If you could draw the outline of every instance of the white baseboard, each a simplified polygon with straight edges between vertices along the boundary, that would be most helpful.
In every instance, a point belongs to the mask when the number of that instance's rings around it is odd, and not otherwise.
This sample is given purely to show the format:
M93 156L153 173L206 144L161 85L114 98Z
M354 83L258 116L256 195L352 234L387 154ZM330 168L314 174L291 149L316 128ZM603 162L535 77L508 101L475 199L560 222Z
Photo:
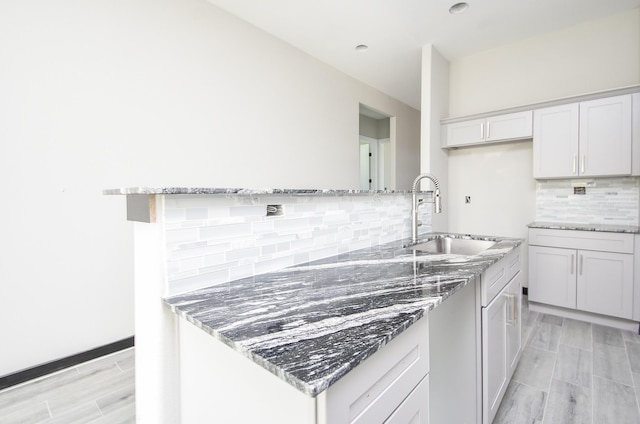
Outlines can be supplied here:
M545 313L554 315L588 322L612 327L637 333L640 328L638 322L619 318L606 316L583 311L570 309L544 304L529 301L529 310L534 312Z

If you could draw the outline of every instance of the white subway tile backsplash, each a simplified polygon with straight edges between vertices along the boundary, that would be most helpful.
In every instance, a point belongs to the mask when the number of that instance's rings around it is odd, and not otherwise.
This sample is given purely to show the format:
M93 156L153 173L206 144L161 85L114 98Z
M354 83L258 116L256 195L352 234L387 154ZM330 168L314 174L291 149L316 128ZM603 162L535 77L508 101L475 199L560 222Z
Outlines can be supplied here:
M207 208L188 208L186 209L185 210L185 220L189 221L190 220L204 220L208 219L209 215L208 214L209 209Z
M173 293L182 292L270 271L410 236L410 194L369 196L356 195L324 196L267 195L249 196L165 196L164 209L164 224L167 229L169 284ZM431 231L431 214L428 206L420 209L422 225L420 233ZM277 216L265 216L268 203L282 205L284 214Z
M254 266L256 274L260 274L280 269L291 266L295 264L294 260L294 256L283 256L269 259L260 259L256 261Z
M572 183L581 180L551 180L538 182L536 192L536 221L581 223L586 224L639 225L640 183L640 177L621 177L619 178L605 178L593 179L593 186L586 186L586 194L574 194Z
M203 258L203 265L207 267L212 266L221 265L225 263L226 261L226 254L223 252L219 252L221 253L209 254L205 255Z
M229 269L229 275L230 281L236 280L253 276L255 273L255 263L247 264L241 266L233 267Z
M201 240L226 239L250 235L252 232L251 223L224 224L222 223L219 225L209 225L205 227L201 227L199 231L199 236Z
M266 216L267 209L265 205L254 205L252 206L235 206L230 208L229 216L253 217L257 217Z
M252 247L248 248L242 248L236 249L226 252L226 260L229 261L239 260L246 259L251 259L260 256L261 252L260 247Z
M230 273L229 269L226 268L215 272L202 273L197 275L181 278L172 279L170 275L169 290L168 295L172 295L190 291L205 287L224 283L230 281L229 277Z
M190 242L191 241L198 240L198 228L190 228L188 229L167 229L165 238L167 245Z

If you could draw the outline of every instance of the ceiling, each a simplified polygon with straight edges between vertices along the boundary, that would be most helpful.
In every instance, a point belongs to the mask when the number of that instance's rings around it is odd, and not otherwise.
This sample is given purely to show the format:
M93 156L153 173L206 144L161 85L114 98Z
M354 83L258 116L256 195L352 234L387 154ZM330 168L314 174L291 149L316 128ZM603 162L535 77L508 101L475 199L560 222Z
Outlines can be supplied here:
M351 76L415 108L420 109L421 47L431 43L448 61L512 42L587 21L629 10L640 6L640 0L467 0L469 7L464 13L455 15L447 11L457 0L212 0L208 1ZM354 48L362 43L370 47L364 52L359 52Z

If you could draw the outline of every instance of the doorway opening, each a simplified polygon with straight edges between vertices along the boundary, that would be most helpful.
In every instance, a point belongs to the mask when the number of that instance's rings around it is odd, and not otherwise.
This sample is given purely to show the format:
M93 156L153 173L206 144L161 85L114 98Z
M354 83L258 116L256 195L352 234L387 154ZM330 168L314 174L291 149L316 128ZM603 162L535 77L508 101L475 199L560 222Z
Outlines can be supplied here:
M360 190L394 190L395 186L393 152L395 133L395 118L389 115L371 108L360 103L359 114L359 142L360 152L359 157L360 161L359 166L360 173L359 186Z

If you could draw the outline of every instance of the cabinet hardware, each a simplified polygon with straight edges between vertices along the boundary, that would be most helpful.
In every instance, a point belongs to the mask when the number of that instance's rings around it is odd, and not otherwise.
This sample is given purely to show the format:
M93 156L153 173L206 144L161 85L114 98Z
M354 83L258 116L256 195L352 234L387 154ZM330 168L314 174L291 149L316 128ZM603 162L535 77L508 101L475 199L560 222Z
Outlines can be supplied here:
M490 139L490 122L487 122L487 130L486 139Z
M574 272L574 268L575 256L573 253L571 256L571 273L573 276Z
M580 254L580 258L579 273L581 276L583 273L583 266L584 258L582 254Z
M480 128L480 138L483 139L484 137L484 123L481 123Z
M505 296L506 296L508 301L507 322L508 325L512 325L516 324L516 315L517 317L516 308L516 303L517 295L513 294L506 293Z
M585 172L585 156L587 155L582 155L581 164L581 168L580 172L583 173Z
M575 174L576 172L576 163L577 159L576 155L573 156L572 165L572 173Z

